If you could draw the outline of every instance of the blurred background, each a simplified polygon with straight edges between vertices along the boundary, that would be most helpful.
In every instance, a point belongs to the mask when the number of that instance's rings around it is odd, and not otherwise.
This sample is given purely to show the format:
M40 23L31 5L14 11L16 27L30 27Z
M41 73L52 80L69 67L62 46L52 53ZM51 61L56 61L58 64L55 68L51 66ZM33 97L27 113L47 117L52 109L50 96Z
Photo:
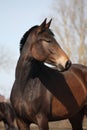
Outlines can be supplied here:
M6 96L4 97L9 98L10 96L11 89L15 79L15 70L16 66L19 56L19 46L20 40L25 32L30 28L35 25L40 25L46 17L48 20L49 21L51 17L53 20L51 26L51 28L53 31L57 40L66 53L68 54L73 63L80 63L86 65L87 65L87 0L21 0L14 0L16 1L8 0L0 0L0 94Z

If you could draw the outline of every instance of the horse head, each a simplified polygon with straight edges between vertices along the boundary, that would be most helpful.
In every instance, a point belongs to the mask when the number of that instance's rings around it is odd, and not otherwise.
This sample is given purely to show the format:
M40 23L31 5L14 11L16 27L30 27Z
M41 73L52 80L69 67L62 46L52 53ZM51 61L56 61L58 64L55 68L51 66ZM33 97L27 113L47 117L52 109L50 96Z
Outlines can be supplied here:
M71 64L71 61L70 61L68 56L66 54L62 49L56 40L52 31L49 29L52 19L47 23L46 22L46 18L42 23L41 25L32 27L29 31L27 31L21 41L21 52L25 54L27 60L29 56L30 57L33 58L40 62L42 62L46 64L49 64L61 71L65 70L69 68ZM25 43L24 41L25 37L27 37Z

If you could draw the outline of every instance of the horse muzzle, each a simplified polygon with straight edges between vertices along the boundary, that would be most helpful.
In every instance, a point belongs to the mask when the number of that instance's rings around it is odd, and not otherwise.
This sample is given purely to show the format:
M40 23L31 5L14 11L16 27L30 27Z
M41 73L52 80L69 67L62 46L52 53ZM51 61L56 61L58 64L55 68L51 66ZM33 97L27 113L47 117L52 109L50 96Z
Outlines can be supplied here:
M70 60L68 60L65 65L59 64L56 66L59 72L60 71L65 71L69 69L71 65L72 64Z
M60 71L60 72L65 71L69 69L71 65L72 64L70 60L68 60L65 65L65 66L61 64L55 65L44 62L44 66L45 65L50 68Z

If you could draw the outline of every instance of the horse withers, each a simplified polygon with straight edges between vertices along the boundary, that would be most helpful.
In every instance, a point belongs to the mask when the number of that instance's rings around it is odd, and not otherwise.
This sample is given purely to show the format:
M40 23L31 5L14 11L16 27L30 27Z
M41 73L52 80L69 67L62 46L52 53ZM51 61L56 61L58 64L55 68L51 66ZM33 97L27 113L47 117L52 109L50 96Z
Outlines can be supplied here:
M47 24L46 22L46 18L43 23L39 26L35 26L26 32L21 40L20 45L20 56L17 64L16 71L16 76L14 84L11 93L11 97L10 95L11 102L16 114L16 119L19 130L29 130L31 122L37 124L40 130L49 130L48 121L56 121L66 119L68 118L71 123L73 130L83 130L82 125L83 115L84 117L83 109L86 102L87 96L87 87L86 89L87 81L86 75L87 73L87 67L80 65L71 65L71 63L68 57L65 53L61 48L55 39L53 32L49 29L51 23L51 19ZM46 63L53 65L53 68L50 68L45 65ZM63 72L58 72L61 71Z

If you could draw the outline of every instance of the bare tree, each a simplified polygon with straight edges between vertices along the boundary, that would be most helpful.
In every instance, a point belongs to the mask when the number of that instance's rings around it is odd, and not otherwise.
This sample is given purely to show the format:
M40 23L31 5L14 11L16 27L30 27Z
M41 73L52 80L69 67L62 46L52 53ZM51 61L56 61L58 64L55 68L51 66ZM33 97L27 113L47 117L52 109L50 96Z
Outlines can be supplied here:
M70 57L71 57L74 62L79 62L83 64L87 64L87 14L86 16L87 8L87 1L85 0L53 0L52 8L53 10L53 14L51 14L53 17L55 21L53 25L53 27L57 35L58 40L62 45L63 43L64 48L67 52Z
M13 68L14 65L16 61L15 62L15 57L13 52L11 52L11 49L5 46L5 47L2 45L0 45L0 67L1 71L2 69L6 71L7 70L8 71L12 68Z

